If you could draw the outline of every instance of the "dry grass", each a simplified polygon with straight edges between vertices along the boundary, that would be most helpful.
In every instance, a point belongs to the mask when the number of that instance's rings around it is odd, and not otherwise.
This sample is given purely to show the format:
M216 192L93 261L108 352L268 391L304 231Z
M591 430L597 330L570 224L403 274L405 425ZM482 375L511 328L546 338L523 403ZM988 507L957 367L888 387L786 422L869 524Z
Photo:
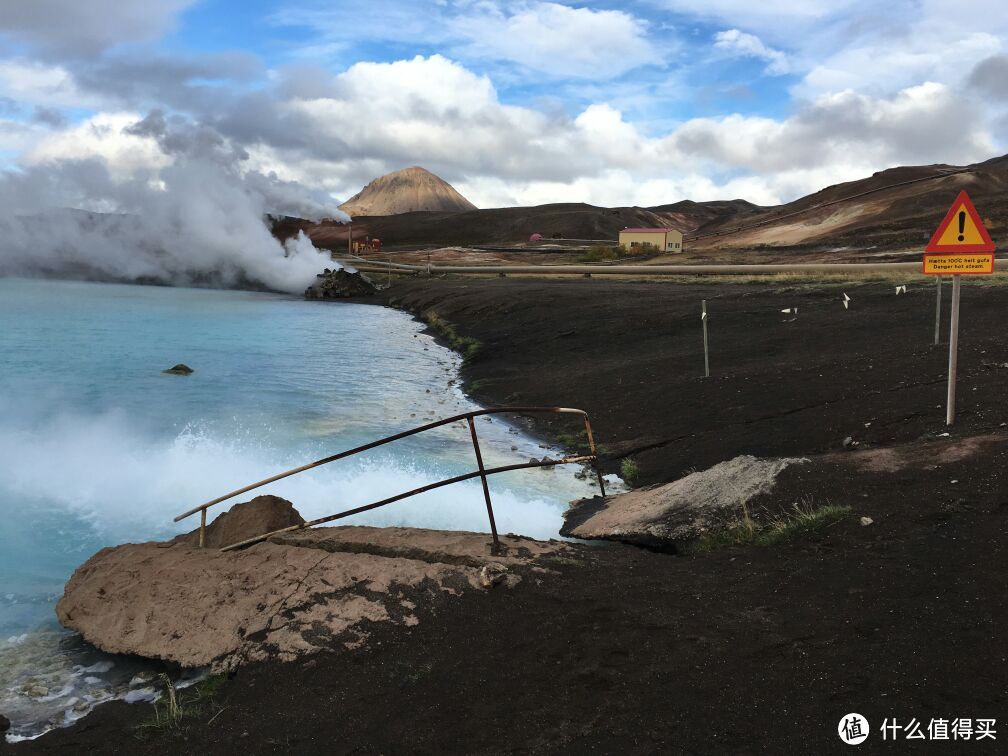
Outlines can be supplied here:
M155 734L169 734L180 737L184 736L191 722L211 711L215 711L207 723L212 722L224 710L216 703L215 698L226 681L226 677L222 675L213 675L188 689L180 692L167 675L162 673L158 678L164 688L161 698L153 703L153 716L147 721L136 726L134 734L137 738L143 739Z
M807 500L794 504L793 509L774 517L767 525L761 526L754 521L747 506L743 505L739 519L723 529L706 533L687 549L687 553L706 553L725 546L742 545L772 546L790 541L801 535L820 530L841 520L851 512L851 507L828 504L816 506Z
M481 342L474 338L460 336L454 326L431 309L422 315L423 321L446 340L451 348L462 355L464 360L469 360L477 354L481 347Z

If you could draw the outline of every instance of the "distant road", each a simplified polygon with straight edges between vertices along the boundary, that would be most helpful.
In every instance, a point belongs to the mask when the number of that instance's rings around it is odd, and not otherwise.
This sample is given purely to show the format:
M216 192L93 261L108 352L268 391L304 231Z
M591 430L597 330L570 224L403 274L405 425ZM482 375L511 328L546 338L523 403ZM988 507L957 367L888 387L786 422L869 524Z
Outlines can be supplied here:
M835 273L892 272L922 273L921 261L890 263L827 263L663 265L497 265L476 266L413 265L346 259L342 261L363 272L376 273L399 272L442 274L502 274L641 275L750 275L788 273ZM995 260L995 270L1008 272L1008 258Z

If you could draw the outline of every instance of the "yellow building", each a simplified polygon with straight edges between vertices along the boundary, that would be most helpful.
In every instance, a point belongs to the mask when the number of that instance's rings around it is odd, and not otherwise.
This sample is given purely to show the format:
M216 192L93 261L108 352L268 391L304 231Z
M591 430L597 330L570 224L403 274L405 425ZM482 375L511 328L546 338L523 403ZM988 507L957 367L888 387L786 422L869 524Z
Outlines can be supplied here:
M683 234L679 231L669 228L627 228L619 232L619 245L624 247L629 251L642 251L638 248L650 245L659 251L682 253Z

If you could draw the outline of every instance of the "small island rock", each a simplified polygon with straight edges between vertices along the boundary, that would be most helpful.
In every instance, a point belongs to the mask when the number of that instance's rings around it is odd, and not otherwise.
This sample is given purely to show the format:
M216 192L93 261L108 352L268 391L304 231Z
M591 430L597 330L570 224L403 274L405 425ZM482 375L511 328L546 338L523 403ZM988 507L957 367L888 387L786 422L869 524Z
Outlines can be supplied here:
M186 376L191 374L195 371L183 363L179 363L170 368L161 372L168 374Z
M318 275L316 283L306 289L305 297L309 299L333 299L373 295L377 288L364 276L359 272L352 272L341 268L334 270L326 269L324 273Z

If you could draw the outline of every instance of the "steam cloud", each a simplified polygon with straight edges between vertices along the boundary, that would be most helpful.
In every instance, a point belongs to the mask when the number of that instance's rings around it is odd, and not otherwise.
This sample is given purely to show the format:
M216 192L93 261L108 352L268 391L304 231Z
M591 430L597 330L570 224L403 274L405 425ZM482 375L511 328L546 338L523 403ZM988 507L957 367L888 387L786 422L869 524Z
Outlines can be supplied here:
M140 169L125 177L113 174L102 159L56 160L0 174L0 276L79 278L93 280L235 287L261 287L295 293L303 290L328 262L302 233L282 245L270 234L267 215L291 215L314 220L349 220L328 194L252 170L242 170L249 156L210 127L154 112L123 130L125 134L153 139L164 158L162 167Z

